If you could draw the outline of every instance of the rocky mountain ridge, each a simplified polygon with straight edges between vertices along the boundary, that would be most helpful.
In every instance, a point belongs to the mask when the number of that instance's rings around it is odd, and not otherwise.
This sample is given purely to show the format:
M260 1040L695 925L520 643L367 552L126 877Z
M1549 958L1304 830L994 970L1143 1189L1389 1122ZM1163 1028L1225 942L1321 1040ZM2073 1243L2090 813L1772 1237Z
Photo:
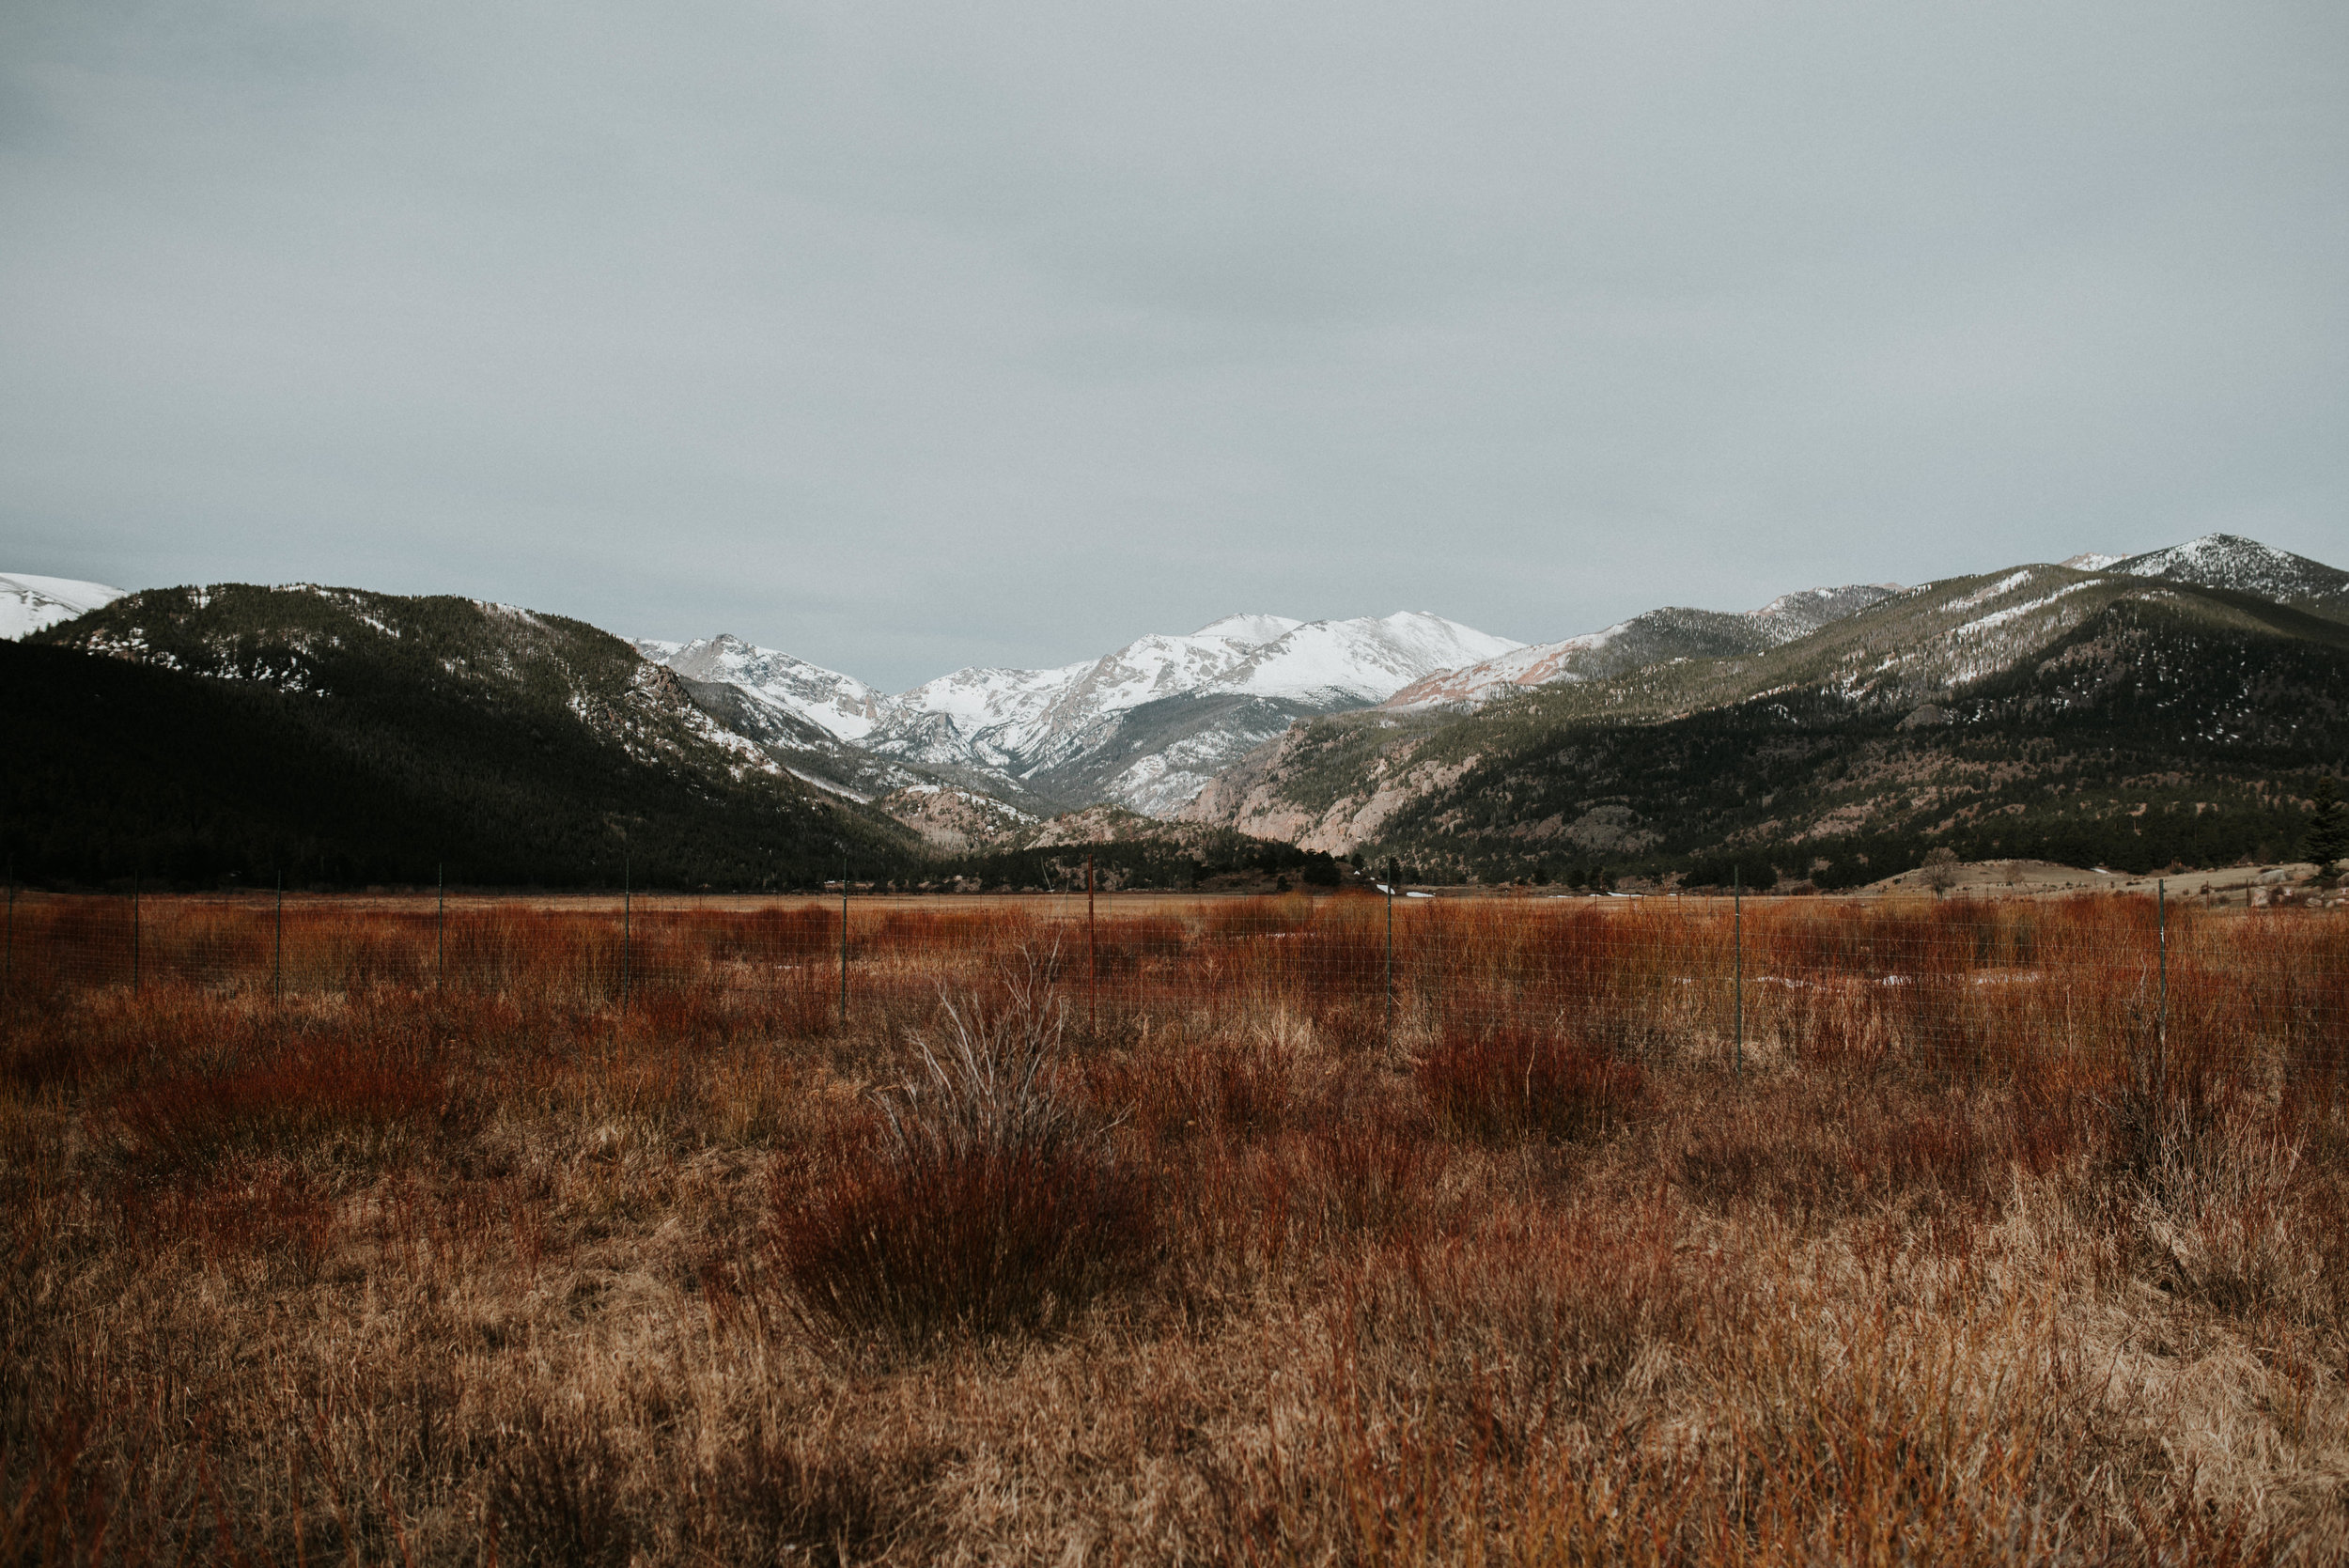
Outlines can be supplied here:
M1764 651L1645 660L1613 674L1517 688L1469 707L1406 702L1302 723L1237 764L1185 809L1184 817L1337 853L1405 853L1467 870L1736 853L1741 845L1870 841L1896 855L1934 835L1966 832L1993 801L2018 838L2070 820L2046 799L1999 792L2078 772L2084 736L2099 736L2105 760L2134 750L2152 775L2199 781L2202 839L2253 846L2275 832L2276 769L2315 765L2318 742L2340 726L2349 663L2349 573L2230 536L2091 567L2035 565L1903 589ZM1799 757L1755 812L1747 810L1767 756Z
M2126 574L2251 594L2336 619L2349 618L2349 572L2240 536L2216 532L2181 544L2112 562L2109 569Z
M1811 589L1781 597L1757 610L1740 613L1666 606L1595 632L1516 649L1483 662L1432 675L1403 689L1380 706L1399 711L1445 706L1472 706L1521 689L1561 682L1600 679L1671 660L1763 653L1901 592L1899 584L1854 585Z

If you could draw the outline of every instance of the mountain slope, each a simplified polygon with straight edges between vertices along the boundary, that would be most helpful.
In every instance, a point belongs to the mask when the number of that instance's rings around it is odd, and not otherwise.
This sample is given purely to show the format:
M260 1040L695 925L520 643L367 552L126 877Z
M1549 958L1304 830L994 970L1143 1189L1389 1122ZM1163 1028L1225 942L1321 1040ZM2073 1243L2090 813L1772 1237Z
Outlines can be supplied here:
M848 675L817 666L777 650L759 647L726 634L682 644L639 639L633 644L648 660L664 664L691 682L735 685L769 706L799 717L841 741L861 741L879 722L890 701L888 695Z
M9 649L5 723L25 766L9 769L7 838L23 874L89 879L146 872L190 880L286 874L300 880L425 880L442 862L460 880L561 885L616 882L626 855L645 880L756 887L819 880L845 846L868 863L910 862L914 837L884 817L812 791L697 707L673 672L643 661L627 644L581 622L455 598L412 598L333 588L225 585L135 594Z
M921 767L879 753L860 744L895 700L855 678L724 634L689 644L635 638L630 643L644 658L677 674L691 701L722 728L751 743L780 768L822 789L860 802L882 802L882 810L912 825L936 846L959 847L961 831L931 831L940 808L929 797L939 791L996 800L1020 821L1056 806L1002 775L950 760ZM991 820L1003 815L973 805Z
M101 583L25 574L0 574L0 640L13 641L76 617L123 597L126 591Z
M1511 650L1493 659L1425 676L1396 692L1383 706L1404 711L1431 706L1473 706L1526 688L1563 681L1602 680L1643 667L1682 659L1706 659L1765 652L1866 608L1900 591L1895 585L1850 585L1790 593L1753 612L1735 613L1668 606L1592 633Z
M2349 628L2252 593L2131 573L2036 566L1913 588L1762 654L1688 660L1524 691L1468 714L1389 708L1313 721L1259 750L1203 792L1185 815L1329 850L1406 854L1451 870L1496 876L1610 863L1689 866L1764 848L1797 865L1864 839L1896 859L1938 839L2013 844L2079 824L2059 795L2066 778L2159 777L2187 807L2203 851L2240 854L2290 838L2281 787L2343 740L2340 693L2349 688ZM2113 837L2105 853L2123 856L2186 837L2158 817ZM2141 792L2126 807L2167 810Z
M2349 572L2245 537L2221 533L2209 535L2183 544L2118 561L2109 569L2133 575L2251 594L2337 619L2349 619Z

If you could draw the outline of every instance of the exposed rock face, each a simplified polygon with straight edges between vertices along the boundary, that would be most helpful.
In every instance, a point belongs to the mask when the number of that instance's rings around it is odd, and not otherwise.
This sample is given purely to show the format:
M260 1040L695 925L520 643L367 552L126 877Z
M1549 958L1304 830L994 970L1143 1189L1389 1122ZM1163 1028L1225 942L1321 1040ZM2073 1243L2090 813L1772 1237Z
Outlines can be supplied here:
M1595 807L1563 828L1563 836L1579 847L1594 853L1635 854L1657 842L1657 835L1641 828L1640 815L1627 805L1614 804Z
M1152 842L1188 846L1197 845L1211 831L1197 825L1159 819L1106 803L1062 815L1044 824L1030 842L1034 847L1046 848L1113 843Z
M988 797L950 786L920 784L895 790L876 802L885 813L916 831L926 844L940 850L955 853L1020 843L1035 825L1033 817Z
M777 650L762 648L727 634L680 644L643 639L633 644L646 658L675 670L690 682L737 685L750 697L817 726L839 741L861 741L879 722L890 700L885 694L850 676L817 666Z
M1302 725L1252 753L1214 782L1179 814L1181 819L1226 826L1261 837L1287 839L1302 847L1344 856L1375 837L1391 815L1413 800L1449 787L1477 764L1473 754L1452 762L1412 765L1416 742L1402 738L1377 754L1363 784L1321 805L1303 805L1292 791L1297 776L1310 765L1310 737Z

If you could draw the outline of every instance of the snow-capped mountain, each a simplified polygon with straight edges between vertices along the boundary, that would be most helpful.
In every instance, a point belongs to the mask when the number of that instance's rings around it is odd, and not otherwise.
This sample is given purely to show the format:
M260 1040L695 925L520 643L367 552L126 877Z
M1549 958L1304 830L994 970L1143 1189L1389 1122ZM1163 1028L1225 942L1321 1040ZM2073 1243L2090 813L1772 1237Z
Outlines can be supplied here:
M1228 616L1188 635L1148 635L1096 660L1048 671L964 669L905 692L865 744L878 752L932 765L962 764L994 770L1043 794L1081 803L1104 799L1150 815L1166 815L1186 802L1216 771L1302 715L1370 706L1433 670L1492 657L1518 644L1421 611L1382 617L1308 622L1263 613Z
M76 617L126 596L126 591L101 583L25 574L0 574L0 639L12 641Z
M1519 689L1554 683L1603 679L1673 659L1724 657L1767 651L1877 603L1900 591L1897 584L1856 584L1811 589L1785 595L1756 610L1734 613L1676 607L1658 609L1602 629L1556 642L1516 648L1486 660L1433 674L1397 691L1383 706L1398 710L1477 706Z
M1104 799L1145 813L1163 814L1179 807L1224 765L1302 716L1370 706L1433 671L1490 659L1519 644L1422 611L1382 617L1308 622L1261 613L1229 615L1186 635L1149 634L1098 659L1050 669L965 668L890 697L847 675L726 636L683 644L639 638L638 649L690 681L723 684L878 756L953 773L988 775L1043 800L1082 804Z
M1297 703L1321 711L1372 705L1423 675L1513 649L1519 644L1423 613L1403 612L1384 618L1304 623L1270 615L1237 615L1219 620L1187 636L1150 634L1094 661L1048 670L964 669L905 692L872 742L876 748L935 761L966 760L1016 771L1051 765L1088 746L1090 734L1108 718L1170 698L1235 695Z
M840 740L858 741L869 734L883 715L889 696L854 677L813 664L785 652L753 645L729 634L680 644L649 639L633 639L633 644L646 659L668 666L688 680L733 684L756 699L807 720Z
M1478 706L1519 689L1560 682L1605 679L1677 658L1715 658L1759 653L1787 644L1887 599L1901 590L1897 584L1857 584L1796 592L1742 615L1673 607L1654 611L1595 632L1517 648L1486 661L1439 672L1397 691L1383 706L1399 710ZM2180 545L2131 557L2090 551L2061 561L2061 567L2083 573L2116 572L2246 592L2333 617L2349 617L2349 573L2240 536L2216 533Z
M1182 813L1218 774L1301 719L1378 706L1392 711L1470 709L1525 688L1605 682L1682 662L1766 656L1916 591L1887 583L1806 589L1741 613L1667 606L1594 632L1529 646L1421 612L1312 623L1272 613L1234 613L1186 634L1148 634L1097 659L1049 669L963 668L892 696L840 672L725 635L686 643L637 640L646 658L672 668L714 717L805 778L863 799L941 783L988 792L1034 812L1106 801L1159 817ZM2217 535L2128 559L2092 552L1968 584L1913 644L1854 651L1831 677L1842 685L1934 689L1999 666L2008 650L2071 625L2102 599L2077 597L2088 582L2123 574L2251 593L2326 615L2349 618L2349 573L2232 536Z
M2349 572L2237 536L2216 532L2183 544L2112 562L2109 569L2133 575L2248 593L2339 619L2349 613Z

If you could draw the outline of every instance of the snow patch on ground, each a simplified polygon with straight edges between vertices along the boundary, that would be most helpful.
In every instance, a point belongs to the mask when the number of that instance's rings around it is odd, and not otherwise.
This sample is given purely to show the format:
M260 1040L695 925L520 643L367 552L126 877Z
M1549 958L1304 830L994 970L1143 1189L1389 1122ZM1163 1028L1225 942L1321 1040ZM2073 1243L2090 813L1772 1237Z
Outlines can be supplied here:
M2091 584L2084 582L2073 582L2061 586L2044 596L1991 613L1958 627L1948 635L1954 639L1983 633L2053 604L2069 595ZM1959 606L1968 606L1980 602L1979 595L1958 601ZM2027 574L2015 574L2019 578L2028 578Z
M1978 589L1955 601L1953 608L1968 608L1995 599L2029 582L2032 575L2028 567L2012 573L1993 583Z

